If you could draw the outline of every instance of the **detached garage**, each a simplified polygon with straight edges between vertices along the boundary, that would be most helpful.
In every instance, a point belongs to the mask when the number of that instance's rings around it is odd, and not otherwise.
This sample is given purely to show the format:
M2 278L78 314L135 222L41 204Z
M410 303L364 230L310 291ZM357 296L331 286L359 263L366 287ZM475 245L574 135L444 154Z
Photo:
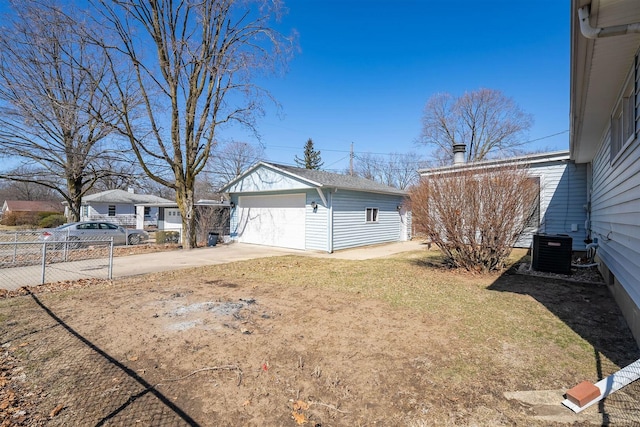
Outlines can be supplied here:
M263 162L259 162L220 190L229 194L231 201L231 239L240 242L304 250L318 250L330 252L337 250L360 246L406 240L410 238L410 213L403 208L406 192L362 178Z

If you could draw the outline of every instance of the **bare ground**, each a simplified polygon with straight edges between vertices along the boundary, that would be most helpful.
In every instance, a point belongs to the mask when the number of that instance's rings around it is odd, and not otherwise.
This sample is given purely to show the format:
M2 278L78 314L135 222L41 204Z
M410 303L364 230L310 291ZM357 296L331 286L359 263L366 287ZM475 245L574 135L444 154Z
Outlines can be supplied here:
M595 381L640 357L639 352L605 286L514 274L480 277L445 270L419 253L382 260L354 261L282 257L145 276L113 282L91 281L44 286L0 301L0 417L1 425L142 425L265 426L588 425L638 425L640 388L635 384L611 396L599 407L594 407L577 416L559 404L563 391L584 380ZM512 398L514 391L551 396L551 402Z

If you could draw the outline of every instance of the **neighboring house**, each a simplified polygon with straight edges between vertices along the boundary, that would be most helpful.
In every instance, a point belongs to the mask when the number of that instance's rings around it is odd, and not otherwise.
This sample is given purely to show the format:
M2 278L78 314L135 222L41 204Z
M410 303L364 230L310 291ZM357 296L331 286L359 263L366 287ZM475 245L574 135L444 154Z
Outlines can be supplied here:
M519 166L527 168L528 174L537 181L540 189L540 195L534 221L517 242L515 247L531 247L532 237L534 233L560 234L572 236L573 250L585 250L585 241L589 236L589 231L585 227L587 219L587 166L570 161L569 151L554 152L533 154L515 158L467 163L462 162L454 165L436 168L419 170L420 175L424 177L441 176L467 170L474 171L481 173L501 168Z
M143 228L151 226L157 226L159 214L158 205L165 204L174 204L176 202L153 195L135 194L132 189L128 191L116 189L88 195L82 198L82 202L80 216L80 221L93 220L100 220L112 222L123 226L130 227ZM68 215L68 211L64 213Z
M220 190L229 193L231 200L231 239L241 242L307 250L314 250L330 252L353 247L406 240L410 238L410 214L402 207L407 192L361 178L320 171L260 162Z
M640 45L640 0L571 0L571 32L570 145L571 158L578 164L586 164L588 171L588 201L591 237L598 243L597 256L599 267L626 319L636 339L640 344L640 143L638 136L640 129L639 89L640 85L640 59L638 55Z
M2 207L0 218L4 217L6 215L14 213L32 213L34 214L47 212L58 213L63 213L63 206L60 202L46 201L33 201L11 200L5 200Z

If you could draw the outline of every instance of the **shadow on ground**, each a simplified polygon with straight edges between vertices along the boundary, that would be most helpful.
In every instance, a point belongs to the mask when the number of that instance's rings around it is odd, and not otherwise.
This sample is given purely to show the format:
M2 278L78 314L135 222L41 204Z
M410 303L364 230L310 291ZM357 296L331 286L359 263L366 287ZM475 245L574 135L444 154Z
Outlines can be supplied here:
M51 310L34 295L30 293L31 302L21 308L28 311L40 311L40 315L29 317L38 321L27 324L15 322L7 325L11 327L3 337L2 343L25 342L19 346L27 359L39 361L28 371L28 375L36 375L45 383L62 390L61 394L45 390L40 391L41 406L51 410L50 414L42 414L29 420L30 425L69 425L83 419L84 425L183 425L198 426L197 422L165 395L124 364L111 356L66 324L64 320ZM27 345L28 337L46 330L46 335L37 346ZM52 395L63 396L61 401L48 401ZM63 353L67 357L55 357Z
M511 269L499 277L488 289L492 291L509 292L530 296L541 304L593 347L594 365L598 381L611 374L611 367L603 366L605 357L620 368L624 367L640 358L640 351L619 309L606 284L583 283L544 277L516 274L515 270ZM615 418L615 424L621 422L625 425L640 425L640 411L638 403L640 399L640 382L636 381L620 391L611 395L600 403L599 411L602 416L602 425L612 425Z

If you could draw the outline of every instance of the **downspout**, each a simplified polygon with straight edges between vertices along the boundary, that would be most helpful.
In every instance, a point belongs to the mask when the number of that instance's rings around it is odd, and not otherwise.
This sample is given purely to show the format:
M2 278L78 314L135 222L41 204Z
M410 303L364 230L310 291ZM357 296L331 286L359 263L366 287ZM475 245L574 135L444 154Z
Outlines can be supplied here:
M605 37L616 36L634 33L640 33L640 23L635 23L619 25L607 27L592 27L589 21L590 13L590 6L588 5L578 9L578 14L581 32L583 36L589 39L595 39Z

